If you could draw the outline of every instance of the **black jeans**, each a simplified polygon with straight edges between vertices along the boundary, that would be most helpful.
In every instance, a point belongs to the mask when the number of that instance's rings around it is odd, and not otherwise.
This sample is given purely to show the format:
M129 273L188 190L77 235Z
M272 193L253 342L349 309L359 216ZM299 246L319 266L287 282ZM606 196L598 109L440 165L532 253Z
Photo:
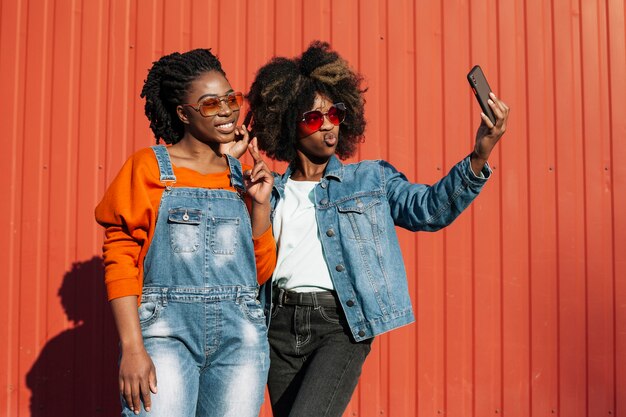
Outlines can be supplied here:
M290 305L274 304L269 334L270 348L270 367L268 385L274 417L341 417L350 400L359 378L363 364L371 348L372 339L357 343L352 338L341 307L317 305Z

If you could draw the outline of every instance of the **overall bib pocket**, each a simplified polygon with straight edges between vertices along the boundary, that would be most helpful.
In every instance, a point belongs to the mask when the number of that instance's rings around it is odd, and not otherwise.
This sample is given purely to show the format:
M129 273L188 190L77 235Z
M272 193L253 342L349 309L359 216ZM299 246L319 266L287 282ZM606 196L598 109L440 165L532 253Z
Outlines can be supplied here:
M202 211L197 209L177 208L169 209L168 220L169 227L171 248L174 253L195 252L199 248L200 242L200 227L202 215Z
M240 218L226 218L212 217L210 220L210 226L211 232L210 247L213 254L224 255L232 255L235 253L237 238L239 230Z

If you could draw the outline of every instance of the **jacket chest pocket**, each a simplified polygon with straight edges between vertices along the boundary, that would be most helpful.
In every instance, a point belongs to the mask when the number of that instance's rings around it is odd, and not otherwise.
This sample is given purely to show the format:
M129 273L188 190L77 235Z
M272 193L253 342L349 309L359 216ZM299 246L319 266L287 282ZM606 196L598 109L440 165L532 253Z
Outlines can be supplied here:
M202 211L197 209L179 208L169 209L168 217L168 221L170 236L170 244L174 253L195 252L200 245L200 228L202 216Z
M239 230L240 220L239 218L229 218L211 217L210 222L210 246L212 253L220 255L233 255L236 249Z
M348 238L358 240L371 240L380 235L383 231L383 227L382 223L383 218L380 212L382 205L380 199L377 197L366 196L368 197L358 197L342 203L337 206L341 230Z

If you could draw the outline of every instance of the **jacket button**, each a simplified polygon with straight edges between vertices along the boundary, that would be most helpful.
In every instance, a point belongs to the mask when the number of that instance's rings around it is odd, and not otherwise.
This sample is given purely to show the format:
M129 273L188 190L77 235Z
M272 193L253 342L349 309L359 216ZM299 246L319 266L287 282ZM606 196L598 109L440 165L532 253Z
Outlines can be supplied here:
M335 267L336 271L341 272L345 270L345 267L341 264L339 264Z
M354 306L355 304L353 300L348 300L346 303L347 306L350 307Z
M335 234L334 230L331 228L326 231L326 235L329 237L333 237Z
M365 336L365 332L362 330L361 330L358 332L358 336L362 337Z
M328 204L328 199L324 198L320 201L320 204L324 205Z
M326 182L321 182L320 187L321 185L321 188L325 189L327 185Z

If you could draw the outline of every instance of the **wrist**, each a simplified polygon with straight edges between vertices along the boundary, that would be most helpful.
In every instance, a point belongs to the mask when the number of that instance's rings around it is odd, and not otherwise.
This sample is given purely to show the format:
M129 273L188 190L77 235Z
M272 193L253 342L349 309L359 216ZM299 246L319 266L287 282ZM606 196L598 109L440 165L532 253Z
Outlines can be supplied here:
M480 177L486 164L487 164L487 158L482 157L475 151L474 150L470 156L470 168L474 174L475 176Z
M269 208L270 206L270 200L269 198L266 200L262 201L258 201L254 199L252 199L252 203L253 207L258 208Z
M489 155L490 154L483 154L479 153L476 149L474 149L470 156L471 161L474 162L478 162L483 164L487 162Z
M138 340L134 340L120 341L120 346L123 353L128 354L133 354L142 353L145 349L143 342L143 338Z

